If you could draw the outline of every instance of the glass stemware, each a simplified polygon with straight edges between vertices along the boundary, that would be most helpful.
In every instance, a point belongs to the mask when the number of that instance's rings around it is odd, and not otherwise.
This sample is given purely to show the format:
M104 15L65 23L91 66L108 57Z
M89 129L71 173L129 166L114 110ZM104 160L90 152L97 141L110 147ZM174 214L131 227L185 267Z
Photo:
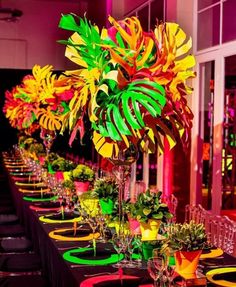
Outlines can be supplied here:
M152 257L148 259L147 265L147 269L151 277L154 281L154 287L166 287L168 286L168 282L166 274L167 262L166 257L164 256L158 256L156 257Z
M120 268L122 267L121 258L121 253L123 250L123 236L119 235L121 234L114 233L112 237L112 240L111 241L115 250L116 250L118 257L118 261L117 263L112 265L113 267L121 269Z

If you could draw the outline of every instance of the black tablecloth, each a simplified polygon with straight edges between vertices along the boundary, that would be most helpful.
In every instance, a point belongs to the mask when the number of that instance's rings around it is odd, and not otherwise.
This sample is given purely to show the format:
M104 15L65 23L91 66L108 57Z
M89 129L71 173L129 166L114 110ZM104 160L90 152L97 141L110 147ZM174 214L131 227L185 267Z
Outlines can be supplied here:
M52 287L79 287L81 282L88 278L83 275L90 274L96 274L102 272L117 272L117 269L111 266L81 266L65 261L62 256L64 252L65 252L71 248L75 248L88 246L88 242L81 241L81 242L70 241L68 242L51 239L48 234L49 232L58 228L72 228L73 223L44 223L39 221L39 217L54 212L34 211L28 207L33 203L23 200L24 193L19 192L14 180L9 175L9 181L14 202L17 214L21 222L25 227L27 236L32 239L35 249L41 256L43 268L43 272L45 272L49 278ZM142 282L152 282L146 270L124 269L125 273L142 277ZM99 248L99 243L97 243L97 248Z
M81 266L67 262L62 257L63 253L72 248L84 247L88 245L88 242L58 241L50 238L48 234L51 231L60 228L72 228L73 223L61 223L55 224L39 222L39 217L42 215L53 213L51 212L40 211L36 212L28 207L33 203L23 200L24 193L19 192L12 177L9 174L9 181L15 206L19 220L25 225L27 236L32 239L35 249L41 256L43 268L43 272L48 276L51 283L51 287L79 287L81 282L86 279L87 279L86 274L96 274L102 272L117 272L117 269L110 266ZM226 254L217 259L217 258L201 260L200 264L204 267L203 269L204 273L218 265L223 266L232 265L236 265L236 258L235 258ZM124 269L125 274L134 275L142 278L142 285L146 282L152 282L146 270L144 269ZM97 246L99 247L99 242Z

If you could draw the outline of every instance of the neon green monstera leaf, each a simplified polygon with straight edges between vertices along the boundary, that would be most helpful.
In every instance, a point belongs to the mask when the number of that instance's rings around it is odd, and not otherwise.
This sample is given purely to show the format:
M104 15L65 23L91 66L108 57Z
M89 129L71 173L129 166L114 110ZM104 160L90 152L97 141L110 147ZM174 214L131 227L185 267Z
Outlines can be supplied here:
M144 32L137 17L127 18L119 22L109 16L111 27L100 31L96 25L92 25L85 17L84 19L70 15L63 15L60 22L60 27L74 32L68 41L60 41L67 45L66 56L80 66L77 71L67 71L66 74L72 78L78 91L69 104L71 112L64 120L63 126L68 125L74 139L77 130L83 131L81 118L87 113L93 129L93 141L97 150L102 156L109 157L115 154L121 149L129 148L131 143L139 149L155 153L157 142L159 150L163 151L164 147L163 141L165 137L171 148L178 139L182 138L183 143L188 141L191 126L192 114L185 97L192 90L185 83L188 78L194 77L194 73L190 70L196 63L192 55L185 56L191 47L191 39L187 41L185 33L174 23L167 23L159 25L153 32Z

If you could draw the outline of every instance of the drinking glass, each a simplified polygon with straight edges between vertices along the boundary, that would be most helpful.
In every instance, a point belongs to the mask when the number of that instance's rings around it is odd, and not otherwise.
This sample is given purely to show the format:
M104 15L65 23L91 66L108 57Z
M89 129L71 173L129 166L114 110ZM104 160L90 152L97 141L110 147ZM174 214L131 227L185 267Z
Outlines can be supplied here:
M149 258L147 264L147 269L151 277L154 281L154 287L163 287L168 285L166 285L167 281L166 274L167 261L166 263L166 258L167 257L159 255L161 256L153 257Z
M122 235L115 233L114 233L112 237L112 240L111 241L115 250L116 250L118 257L118 261L117 263L112 265L113 267L117 268L121 268L122 265L121 260L121 253L123 249L123 243L124 239Z
M95 217L91 217L89 214L85 219L85 220L89 225L92 230L92 240L94 255L95 258L96 256L96 241L95 234L97 227L97 222Z

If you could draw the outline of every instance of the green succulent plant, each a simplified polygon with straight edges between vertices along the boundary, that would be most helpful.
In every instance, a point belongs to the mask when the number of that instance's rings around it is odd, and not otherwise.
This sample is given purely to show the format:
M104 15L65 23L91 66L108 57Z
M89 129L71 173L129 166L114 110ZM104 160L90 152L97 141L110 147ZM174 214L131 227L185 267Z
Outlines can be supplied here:
M64 171L71 171L75 169L76 167L76 163L72 162L74 161L69 160L65 160L64 163Z
M23 143L26 150L28 150L31 144L35 143L36 141L34 138L30 137L29 137L25 139Z
M118 193L119 187L115 179L111 177L103 177L105 178L100 178L95 181L94 186L93 193L100 199L110 199L114 201L117 201L118 199Z
M69 160L67 160L62 157L59 157L57 158L51 162L52 169L55 171L73 171L71 170L75 169L76 165L75 163Z
M146 222L150 219L155 219L163 221L161 222L166 222L167 220L172 218L173 216L169 211L167 204L163 203L162 204L161 197L162 193L161 191L157 192L152 192L148 189L147 191L138 195L137 200L134 204L132 203L129 204L129 208L131 217L135 218L141 222Z
M32 142L29 146L28 151L32 153L34 152L36 155L43 154L45 151L43 145L40 143L39 143L34 142L33 144Z
M93 182L95 177L95 173L94 172L90 167L83 164L78 164L76 168L71 171L71 178L73 181L77 180L75 181L87 182L85 181Z
M65 180L65 182L64 180L62 184L63 186L63 187L71 190L72 192L75 191L75 186L73 181L69 180Z
M203 224L198 224L193 221L190 221L190 223L176 223L170 226L168 232L168 237L166 243L165 241L165 245L175 251L180 250L185 251L189 251L200 250L207 246L208 245L207 240L207 235L205 231L205 228Z
M52 152L50 152L47 158L47 161L52 162L58 158L60 156L56 153Z
M20 135L18 138L18 144L22 147L26 146L24 144L24 142L28 137L24 135Z

